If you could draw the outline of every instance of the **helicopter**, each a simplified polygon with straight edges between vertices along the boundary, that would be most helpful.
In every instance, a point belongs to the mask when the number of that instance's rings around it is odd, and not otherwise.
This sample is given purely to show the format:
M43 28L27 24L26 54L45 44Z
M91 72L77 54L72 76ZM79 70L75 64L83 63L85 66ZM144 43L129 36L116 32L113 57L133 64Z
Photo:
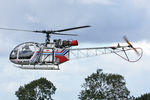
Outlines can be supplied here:
M143 52L142 48L135 48L129 41L126 36L124 36L124 40L128 43L126 44L128 45L122 46L118 43L117 46L103 47L82 48L73 48L71 47L78 46L78 41L76 40L70 40L54 39L52 43L50 40L51 35L58 35L75 36L79 36L76 34L68 34L62 33L62 32L74 30L91 27L90 25L84 25L86 26L82 26L64 29L58 30L24 30L20 29L4 28L0 28L2 30L21 31L38 33L42 33L46 35L45 42L46 43L28 42L22 43L18 45L11 51L9 59L14 65L15 66L22 69L30 69L49 70L60 70L59 65L73 59L85 58L88 57L101 55L106 54L111 54L111 53L115 54L125 60L131 62L136 62L142 58ZM135 52L137 56L135 58L137 59L131 60L131 59L128 54L129 51L133 51ZM123 53L123 55L121 54L119 53Z

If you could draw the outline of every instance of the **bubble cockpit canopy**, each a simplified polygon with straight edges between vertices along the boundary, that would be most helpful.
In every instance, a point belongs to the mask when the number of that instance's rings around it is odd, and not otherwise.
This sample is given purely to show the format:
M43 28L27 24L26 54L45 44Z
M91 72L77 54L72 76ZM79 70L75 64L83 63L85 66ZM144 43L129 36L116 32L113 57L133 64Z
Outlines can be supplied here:
M19 64L21 62L25 61L29 61L32 57L36 51L38 48L39 50L39 44L38 43L30 42L25 42L27 43L23 43L15 47L12 51L10 55L10 60L14 63Z

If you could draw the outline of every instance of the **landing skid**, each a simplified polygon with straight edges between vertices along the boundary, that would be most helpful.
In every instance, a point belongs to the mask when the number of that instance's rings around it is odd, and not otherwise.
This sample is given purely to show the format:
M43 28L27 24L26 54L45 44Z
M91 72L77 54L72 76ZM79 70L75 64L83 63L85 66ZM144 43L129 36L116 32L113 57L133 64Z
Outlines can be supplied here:
M23 69L26 69L33 70L31 69L36 70L60 70L58 65L14 65L15 67Z

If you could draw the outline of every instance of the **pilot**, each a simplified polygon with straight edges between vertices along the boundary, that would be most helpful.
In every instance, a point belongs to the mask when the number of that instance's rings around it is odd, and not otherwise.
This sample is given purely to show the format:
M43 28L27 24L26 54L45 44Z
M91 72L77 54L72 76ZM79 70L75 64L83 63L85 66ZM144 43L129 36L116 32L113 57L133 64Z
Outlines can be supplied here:
M33 50L30 50L29 46L27 45L26 44L23 48L23 51L31 51Z

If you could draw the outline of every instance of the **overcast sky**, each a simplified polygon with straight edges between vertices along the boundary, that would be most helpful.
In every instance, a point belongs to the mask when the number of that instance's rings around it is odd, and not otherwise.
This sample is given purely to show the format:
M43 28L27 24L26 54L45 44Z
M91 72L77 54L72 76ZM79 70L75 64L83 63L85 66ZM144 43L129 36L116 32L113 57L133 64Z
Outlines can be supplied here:
M43 34L39 34L23 32L8 31L0 30L0 92L0 100L16 100L15 92L20 86L28 83L33 80L37 79L41 77L45 77L49 80L54 83L57 88L56 93L53 97L57 100L77 100L79 93L81 90L81 85L86 77L96 71L97 68L103 69L104 72L115 73L120 74L124 76L127 84L128 89L131 91L131 95L138 96L145 93L150 92L150 86L149 88L150 80L150 67L149 69L150 61L149 63L150 55L150 39L150 29L149 31L150 23L150 0L0 0L0 27L11 28L25 29L34 30L51 30L67 28L79 26L84 25L91 25L92 27L84 29L70 31L65 33L78 34L78 37L52 36L52 38L73 39L78 39L79 43L84 47L91 47L99 45L100 46L108 46L118 42L123 42L122 37L126 34L135 46L139 46L143 48L144 52L143 58L139 62L135 63L130 63L125 61L114 55L106 55L102 56L71 61L60 65L61 69L60 71L38 71L22 70L12 66L9 60L9 55L12 49L17 45L23 42L31 41L40 42L44 42L45 38Z

